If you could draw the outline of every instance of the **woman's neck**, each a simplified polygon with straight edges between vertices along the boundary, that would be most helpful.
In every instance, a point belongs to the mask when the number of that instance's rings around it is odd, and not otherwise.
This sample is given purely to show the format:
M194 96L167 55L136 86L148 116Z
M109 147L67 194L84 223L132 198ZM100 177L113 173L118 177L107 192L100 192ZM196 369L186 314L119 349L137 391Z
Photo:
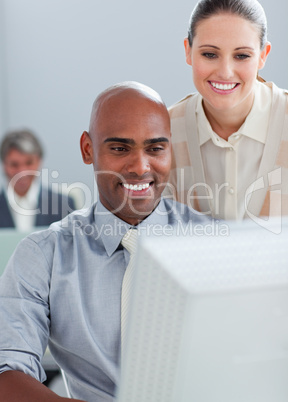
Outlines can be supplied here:
M206 116L212 128L212 130L222 138L227 141L230 136L234 133L237 132L244 122L246 118L250 112L253 104L253 99L249 107L246 106L242 111L239 107L237 111L229 110L221 111L213 109L212 107L203 100L203 108Z

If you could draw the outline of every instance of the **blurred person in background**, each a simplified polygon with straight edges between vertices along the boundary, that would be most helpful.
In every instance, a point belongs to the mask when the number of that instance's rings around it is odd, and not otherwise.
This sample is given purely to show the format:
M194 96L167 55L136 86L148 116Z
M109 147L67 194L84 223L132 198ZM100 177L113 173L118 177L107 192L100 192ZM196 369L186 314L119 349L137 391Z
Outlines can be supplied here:
M74 200L66 195L53 191L41 183L41 166L44 153L40 142L33 132L26 129L8 132L1 141L0 153L3 169L6 179L6 184L0 194L0 228L15 228L20 231L28 232L37 226L48 226L53 222L63 218L70 212L75 209Z

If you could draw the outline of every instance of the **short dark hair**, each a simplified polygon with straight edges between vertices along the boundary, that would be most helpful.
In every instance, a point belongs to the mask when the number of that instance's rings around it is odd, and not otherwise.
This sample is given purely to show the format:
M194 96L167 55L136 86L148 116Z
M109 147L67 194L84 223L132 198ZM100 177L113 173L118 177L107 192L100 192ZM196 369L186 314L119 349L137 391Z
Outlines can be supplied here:
M221 13L228 13L240 16L254 24L259 29L260 47L262 51L267 41L267 20L265 12L260 3L256 0L200 0L196 5L190 17L188 35L189 45L192 46L193 40L196 34L197 25L200 21Z
M25 129L17 130L7 132L1 142L0 153L1 159L3 162L5 158L10 151L10 150L15 149L22 153L29 154L37 155L41 160L44 154L42 146L40 142L36 136L31 130Z

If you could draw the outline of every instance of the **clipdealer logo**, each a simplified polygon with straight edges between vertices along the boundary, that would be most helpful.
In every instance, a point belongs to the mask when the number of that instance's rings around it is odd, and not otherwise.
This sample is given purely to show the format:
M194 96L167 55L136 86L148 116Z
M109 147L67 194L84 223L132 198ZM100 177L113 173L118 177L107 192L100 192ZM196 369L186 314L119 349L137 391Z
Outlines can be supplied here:
M268 173L267 178L261 177L251 184L246 191L244 200L245 206L245 212L247 217L263 228L273 233L277 234L281 233L282 227L282 219L281 215L282 209L281 193L282 175L282 169L278 168ZM13 189L16 182L26 175L32 175L38 178L41 182L40 190L41 189L50 187L53 191L62 193L68 195L72 194L76 189L81 196L81 208L85 209L90 207L94 201L98 200L98 191L96 183L94 181L92 188L81 182L75 182L69 185L64 182L54 182L50 183L52 179L58 179L60 173L55 170L50 172L48 168L40 171L29 170L16 174L10 182L7 190L11 206L18 214L29 215L43 214L48 213L46 204L45 203L34 209L26 209L20 206L15 198ZM179 186L176 190L172 184L168 184L164 193L164 198L171 198L171 193L173 196L171 200L176 199L177 192L183 196L180 202L184 213L185 204L192 209L195 200L199 197L211 204L213 201L216 217L219 212L219 204L220 192L227 187L229 187L229 183L223 183L220 187L216 182L214 192L207 183L194 183L186 193L187 197L183 199L185 183L184 176L184 169L180 169ZM269 210L266 216L259 217L253 210L253 199L257 197L257 191L264 191L264 199L268 190L269 193ZM68 213L70 207L54 203L52 213L58 213L61 208L66 208ZM112 172L94 172L96 181L99 175L108 173L118 176L120 181L125 179L119 174L111 171ZM123 199L121 204L114 213L120 210L126 203L128 199ZM205 215L211 215L212 207L209 211L203 211ZM195 210L195 214L203 215L203 213ZM193 195L196 190L197 195ZM132 203L131 209L134 208Z
M271 232L275 234L280 234L282 230L282 209L281 190L279 187L282 182L282 172L281 168L278 168L268 173L268 180L269 202L269 212L266 218L261 218L255 215L249 211L249 203L251 199L252 194L258 191L263 190L267 189L267 185L266 187L264 177L260 177L253 183L249 186L245 194L245 210L249 218L260 226Z

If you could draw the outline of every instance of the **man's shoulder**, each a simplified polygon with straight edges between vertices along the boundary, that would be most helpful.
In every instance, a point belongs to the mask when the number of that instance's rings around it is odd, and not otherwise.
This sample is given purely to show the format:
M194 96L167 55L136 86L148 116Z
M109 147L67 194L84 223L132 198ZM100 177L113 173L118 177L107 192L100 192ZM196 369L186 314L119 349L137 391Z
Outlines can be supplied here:
M1 189L0 192L0 202L4 202L5 201L6 203L6 198L5 193L3 189Z
M55 237L65 238L69 237L73 238L77 237L79 232L79 228L82 228L82 233L84 228L90 227L95 224L94 221L94 215L95 203L90 207L85 209L77 210L72 212L64 218L58 221L54 222L46 229L35 232L28 236L32 240L38 243L46 240L49 238L57 238Z
M14 228L14 223L9 207L9 203L7 199L6 191L2 189L0 192L0 228Z
M90 206L91 207L76 210L71 212L71 213L61 220L52 224L51 224L50 228L54 230L63 232L63 234L67 234L73 232L73 228L77 225L83 226L87 225L91 225L95 224L95 217L94 213L96 204L94 204Z
M71 210L75 210L75 202L74 198L70 196L70 195L63 192L58 192L51 189L43 186L40 191L42 196L42 198L46 198L51 201L54 199L58 199L59 205L63 204L64 205L65 205L64 202L67 202Z

